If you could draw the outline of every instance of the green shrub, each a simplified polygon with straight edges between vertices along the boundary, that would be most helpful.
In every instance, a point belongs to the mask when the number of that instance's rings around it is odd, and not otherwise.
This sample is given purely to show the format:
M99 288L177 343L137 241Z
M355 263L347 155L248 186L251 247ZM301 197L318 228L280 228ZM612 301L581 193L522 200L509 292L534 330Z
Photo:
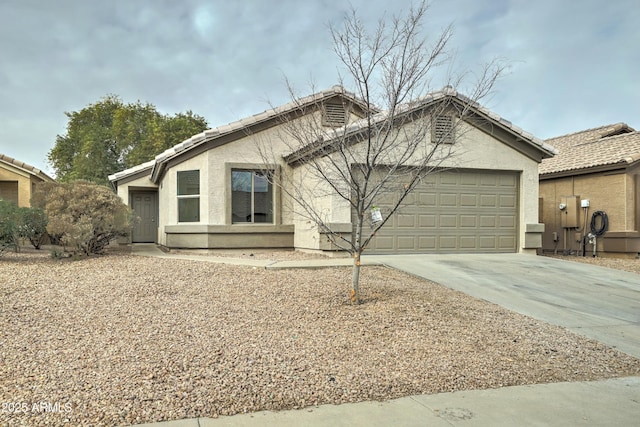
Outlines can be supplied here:
M0 255L9 250L19 251L20 226L21 222L20 214L20 210L15 203L0 199Z
M47 216L43 209L39 208L20 208L21 219L20 230L20 236L29 240L29 241L35 249L39 249L46 239L47 237L47 225L48 221Z
M66 247L70 247L73 252L80 252L88 255L102 253L107 245L113 240L121 236L127 236L130 231L131 217L131 211L112 190L107 187L82 181L77 181L70 183L44 183L39 185L33 197L32 204L37 207L42 208L48 218L47 231L54 239L58 239Z

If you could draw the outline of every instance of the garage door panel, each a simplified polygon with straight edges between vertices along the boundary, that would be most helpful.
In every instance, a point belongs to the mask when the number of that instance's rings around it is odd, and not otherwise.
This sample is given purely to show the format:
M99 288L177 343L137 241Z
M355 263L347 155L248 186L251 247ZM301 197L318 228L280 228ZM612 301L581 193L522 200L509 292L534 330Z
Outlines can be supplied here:
M515 229L516 225L516 218L513 216L500 216L499 219L499 228L502 229Z
M514 236L499 236L498 239L498 245L499 243L498 249L502 249L507 250L510 248L514 247L516 243L516 240Z
M397 239L397 245L398 249L403 250L403 249L408 250L413 250L417 249L415 245L415 240L414 236L398 236Z
M437 242L436 237L432 236L419 236L418 238L419 248L420 250L429 251L435 251L437 247L436 242Z
M453 207L457 206L457 194L455 193L441 193L439 199L439 206L442 207Z
M445 214L441 214L439 217L439 227L442 228L456 228L457 226L457 217L455 214L449 215Z
M459 240L459 247L460 249L465 250L477 249L477 240L478 240L477 236L461 236Z
M495 236L480 236L479 239L479 249L488 250L490 249L493 250L497 248L497 237Z
M494 194L481 194L480 197L480 206L483 207L495 208L497 205L498 196Z
M478 195L476 194L472 194L466 193L464 194L460 194L460 206L463 207L474 208L478 206Z
M496 216L481 215L479 216L480 222L480 228L485 228L492 229L496 228L497 220Z
M439 183L437 180L436 183L442 186L455 186L459 185L459 182L460 178L458 174L452 173L441 173L440 176L436 177L436 181L439 177Z
M421 214L423 215L419 215L419 227L422 228L435 228L436 224L436 215L430 214L432 215L425 214Z
M517 200L515 196L513 195L500 195L499 200L499 207L504 208L515 208L517 204Z
M499 176L499 185L503 187L516 188L517 188L518 182L517 176L514 174L502 174L500 175Z
M391 236L383 236L377 235L374 239L374 246L370 249L387 250L392 250L394 247L394 238Z
M416 215L400 214L396 216L399 229L400 228L415 228L416 226Z
M459 219L460 219L459 223L461 228L476 228L477 222L477 216L473 215L460 215Z
M477 178L474 174L468 174L464 173L466 174L460 174L460 176L459 180L461 185L464 186L477 187L481 184L480 183Z
M388 221L373 240L368 251L375 253L404 253L419 252L423 253L454 252L515 252L517 248L518 214L518 174L460 170L434 174L425 179L414 191L411 203L404 203L400 210ZM389 211L392 205L381 200L376 202L384 214Z
M419 196L419 204L424 206L427 207L435 207L437 204L437 195L434 193L421 192Z
M439 245L439 249L444 250L455 250L457 247L457 240L456 236L446 235L442 236L440 236L438 240Z

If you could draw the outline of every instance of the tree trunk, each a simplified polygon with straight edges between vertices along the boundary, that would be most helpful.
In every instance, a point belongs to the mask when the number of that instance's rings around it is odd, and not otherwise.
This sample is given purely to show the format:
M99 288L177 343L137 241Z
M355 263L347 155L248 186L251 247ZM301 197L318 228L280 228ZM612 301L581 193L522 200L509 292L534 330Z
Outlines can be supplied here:
M360 305L359 279L360 273L360 268L361 252L357 251L354 255L354 261L352 279L352 288L350 297L352 305Z

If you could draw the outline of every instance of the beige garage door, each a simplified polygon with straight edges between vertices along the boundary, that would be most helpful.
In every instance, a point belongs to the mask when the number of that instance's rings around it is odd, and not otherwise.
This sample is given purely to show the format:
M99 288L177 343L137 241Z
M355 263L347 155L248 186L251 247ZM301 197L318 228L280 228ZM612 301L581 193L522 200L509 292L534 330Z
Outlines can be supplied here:
M509 172L447 171L428 176L407 198L405 203L378 233L367 249L367 253L428 253L515 252L517 244L518 192L518 174ZM378 203L383 213L389 209L389 204L383 201Z

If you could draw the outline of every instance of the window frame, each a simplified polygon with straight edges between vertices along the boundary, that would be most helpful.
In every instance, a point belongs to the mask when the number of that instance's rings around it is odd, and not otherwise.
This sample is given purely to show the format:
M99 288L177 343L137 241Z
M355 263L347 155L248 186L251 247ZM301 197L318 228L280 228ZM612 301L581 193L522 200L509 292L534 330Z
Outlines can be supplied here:
M201 218L200 208L201 184L201 175L199 169L192 169L188 170L176 171L176 187L177 209L177 223L199 223ZM190 172L198 172L198 194L180 194L180 174ZM198 203L197 210L197 219L193 221L185 221L181 220L180 213L180 200L191 200L196 199Z
M278 165L272 164L261 165L257 164L241 163L225 163L225 176L227 180L226 209L226 224L236 227L249 226L253 227L256 226L275 226L281 223L280 191L279 186L275 184L279 179L280 170ZM271 178L267 180L268 184L271 188L272 200L271 198L272 222L255 222L253 183L252 177L252 202L251 213L253 222L233 222L233 185L232 172L243 171L263 174L267 172L272 174Z

